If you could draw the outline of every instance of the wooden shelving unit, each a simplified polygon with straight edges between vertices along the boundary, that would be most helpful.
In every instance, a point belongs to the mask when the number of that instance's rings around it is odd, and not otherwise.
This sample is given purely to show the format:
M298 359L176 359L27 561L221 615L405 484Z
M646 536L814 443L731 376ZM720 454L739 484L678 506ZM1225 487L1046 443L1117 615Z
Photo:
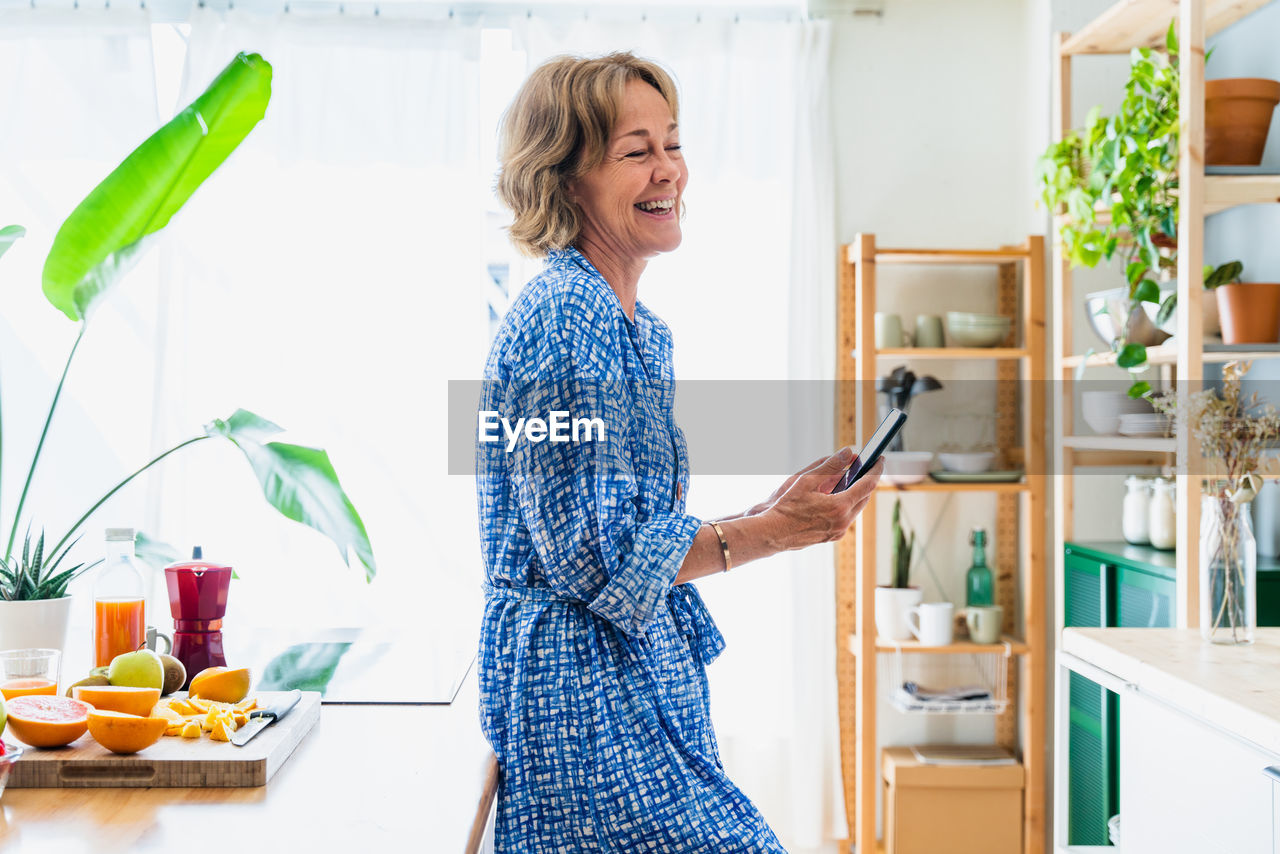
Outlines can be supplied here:
M931 481L899 486L882 484L865 507L854 537L841 540L836 546L836 601L837 667L843 777L850 833L859 853L884 850L876 834L876 794L880 787L878 770L876 656L882 653L942 654L985 653L1008 655L1009 697L1017 699L996 720L997 740L1018 751L1027 776L1024 794L1024 853L1039 854L1044 850L1046 715L1042 698L1045 692L1046 510L1048 479L1046 475L1044 257L1043 237L1033 236L1020 246L990 250L878 249L873 234L858 234L853 243L841 248L839 259L837 436L841 444L861 444L877 426L877 358L981 360L993 361L1002 391L997 394L997 445L1028 472L1022 482L945 484ZM877 552L875 516L879 494L898 493L995 493L997 506L994 544L997 602L1004 607L1004 643L981 645L961 641L943 648L880 641L873 626ZM874 349L876 270L880 264L995 265L999 278L998 312L1016 319L1010 339L999 348Z
M1079 369L1115 365L1113 353L1073 354L1071 319L1075 310L1070 266L1061 251L1054 229L1052 275L1055 322L1053 333L1053 375L1060 390L1054 428L1055 518L1053 543L1056 591L1064 590L1063 549L1074 534L1075 469L1089 466L1166 465L1177 471L1176 620L1178 627L1195 627L1198 622L1198 550L1201 477L1186 474L1206 471L1191 435L1151 439L1070 435L1074 421L1074 382ZM1280 202L1280 175L1206 175L1204 163L1204 63L1185 61L1180 64L1179 155L1178 316L1175 338L1148 351L1148 360L1164 379L1201 378L1204 365L1239 359L1257 360L1280 357L1280 347L1206 347L1203 337L1200 292L1205 217L1239 205ZM1162 47L1171 19L1176 18L1182 57L1203 57L1206 38L1268 4L1269 0L1121 0L1076 34L1058 34L1053 105L1054 139L1061 139L1074 124L1070 113L1072 62L1077 55L1126 53L1134 47ZM1055 730L1055 845L1058 851L1104 851L1112 848L1068 847L1066 723L1059 701ZM1055 596L1055 638L1059 638L1064 624L1063 596Z

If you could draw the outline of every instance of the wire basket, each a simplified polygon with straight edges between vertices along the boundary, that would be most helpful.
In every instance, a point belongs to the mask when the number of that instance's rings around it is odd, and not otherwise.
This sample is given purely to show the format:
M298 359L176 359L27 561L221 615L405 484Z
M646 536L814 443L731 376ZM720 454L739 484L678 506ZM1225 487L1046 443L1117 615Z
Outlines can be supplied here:
M1000 714L1008 706L1007 689L1008 653L915 654L898 650L892 654L890 666L891 703L898 711L909 714Z

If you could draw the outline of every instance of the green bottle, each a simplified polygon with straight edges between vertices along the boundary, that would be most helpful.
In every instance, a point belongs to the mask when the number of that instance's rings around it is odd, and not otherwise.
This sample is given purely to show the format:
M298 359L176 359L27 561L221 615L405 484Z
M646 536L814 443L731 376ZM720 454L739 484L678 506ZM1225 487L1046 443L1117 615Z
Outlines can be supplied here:
M972 564L966 575L966 606L988 606L994 604L994 588L992 572L987 566L985 553L986 533L984 529L974 529L970 537L970 543L973 547Z

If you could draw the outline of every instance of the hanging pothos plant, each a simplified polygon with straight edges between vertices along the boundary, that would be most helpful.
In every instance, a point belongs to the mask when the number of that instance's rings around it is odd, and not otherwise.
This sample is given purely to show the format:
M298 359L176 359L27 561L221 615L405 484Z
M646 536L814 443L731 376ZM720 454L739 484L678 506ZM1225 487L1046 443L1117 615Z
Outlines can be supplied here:
M1118 366L1137 374L1147 369L1146 346L1126 339L1128 314L1145 302L1160 304L1158 322L1166 322L1176 307L1176 294L1162 298L1158 281L1177 266L1179 123L1179 67L1175 22L1170 23L1164 52L1143 48L1132 49L1124 99L1115 115L1105 118L1098 107L1091 110L1082 129L1070 131L1062 141L1051 144L1037 163L1043 201L1059 219L1059 234L1063 251L1073 267L1092 267L1119 254L1130 291L1126 317L1118 319L1119 336L1112 344ZM1237 280L1242 267L1238 261L1205 270L1205 286L1211 287ZM1136 398L1151 391L1146 381L1135 381L1129 393Z

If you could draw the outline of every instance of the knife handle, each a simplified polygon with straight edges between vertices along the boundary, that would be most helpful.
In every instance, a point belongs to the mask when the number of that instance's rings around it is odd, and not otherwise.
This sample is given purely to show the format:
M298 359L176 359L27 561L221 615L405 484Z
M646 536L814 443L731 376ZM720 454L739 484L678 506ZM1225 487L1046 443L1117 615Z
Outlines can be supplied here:
M301 690L296 689L280 697L268 706L251 710L248 716L251 719L257 717L264 717L268 716L278 720L284 717L301 699Z

